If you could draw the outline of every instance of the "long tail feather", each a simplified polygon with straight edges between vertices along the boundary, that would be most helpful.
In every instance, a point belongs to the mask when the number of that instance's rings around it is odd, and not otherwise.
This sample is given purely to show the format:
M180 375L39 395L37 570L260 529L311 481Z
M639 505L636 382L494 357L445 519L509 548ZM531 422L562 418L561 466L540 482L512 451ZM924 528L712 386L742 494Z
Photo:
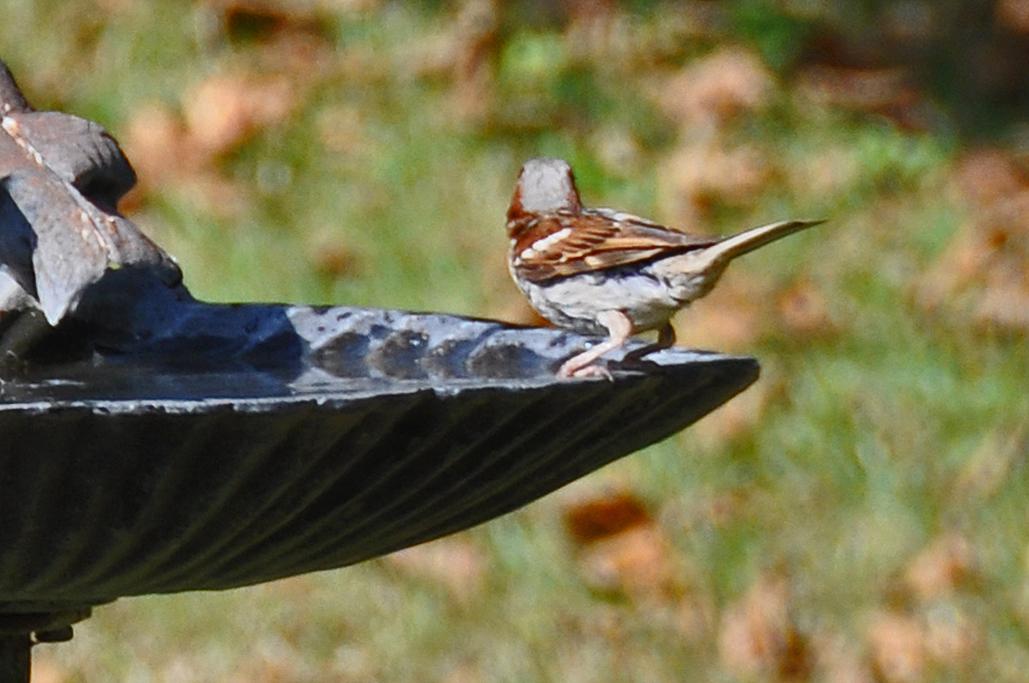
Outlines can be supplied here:
M825 220L792 220L778 222L750 229L733 236L727 238L704 250L704 258L710 263L722 262L726 264L737 257L791 234L825 222Z

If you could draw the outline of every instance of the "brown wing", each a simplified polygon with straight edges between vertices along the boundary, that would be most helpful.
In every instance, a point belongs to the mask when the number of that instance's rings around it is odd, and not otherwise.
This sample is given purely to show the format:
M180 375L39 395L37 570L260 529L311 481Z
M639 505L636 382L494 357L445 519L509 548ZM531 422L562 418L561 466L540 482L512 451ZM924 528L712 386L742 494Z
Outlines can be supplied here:
M632 215L604 209L587 209L578 214L564 213L537 216L520 231L513 246L514 265L525 278L537 282L581 273L610 269L714 244L718 239L685 234Z

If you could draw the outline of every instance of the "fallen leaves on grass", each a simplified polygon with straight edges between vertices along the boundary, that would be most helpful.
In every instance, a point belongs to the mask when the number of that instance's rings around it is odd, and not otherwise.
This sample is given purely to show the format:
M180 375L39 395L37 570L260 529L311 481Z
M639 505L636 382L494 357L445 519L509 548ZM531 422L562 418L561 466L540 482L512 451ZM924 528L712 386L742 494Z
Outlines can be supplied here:
M303 654L298 647L282 638L273 636L263 638L248 645L249 656L246 663L225 680L229 683L298 683L309 680L313 672L306 664ZM170 681L179 680L183 682L194 681L204 676L195 664L191 673L175 678L170 675L162 680Z
M124 139L124 148L138 171L140 188L127 202L128 209L145 200L147 194L159 187L187 197L207 212L226 217L237 216L247 206L249 194L246 188L224 175L219 166L220 161L265 129L283 124L298 104L298 90L287 77L234 71L224 71L211 75L184 93L179 110L159 103L144 104L131 114Z
M832 633L819 633L812 637L812 650L814 654L815 666L818 676L816 680L830 681L834 683L876 683L872 670L861 643L855 639Z
M580 553L580 567L587 584L595 590L608 593L621 593L638 599L667 598L676 592L676 572L667 540L661 530L652 525L632 529L592 544Z
M689 529L699 528L718 529L723 528L744 516L750 507L754 492L751 487L738 487L718 492L702 498L689 507L685 523Z
M747 204L769 184L774 175L772 166L761 151L755 146L728 146L714 137L686 144L665 158L658 175L661 185L659 189L663 213L672 216L675 223L695 232L704 223L712 208L719 206L742 206Z
M925 643L927 652L935 663L950 669L961 669L975 662L982 639L981 630L977 623L964 611L955 604L947 601L941 601L925 609L923 618L925 626Z
M729 46L690 62L678 73L662 84L655 96L660 109L687 129L697 126L718 127L742 115L759 110L767 106L774 89L774 81L771 73L756 53L743 47Z
M986 148L972 151L963 156L956 165L953 172L953 180L964 198L976 206L985 207L1005 200L1027 189L1029 182L1026 172L1010 154L1002 150Z
M943 309L970 319L974 324L1021 332L1029 331L1029 231L1029 172L1011 156L996 150L987 150L972 154L957 165L954 173L955 183L969 204L972 216L959 230L943 253L916 285L916 300L927 310Z
M329 230L322 236L315 238L308 250L310 262L318 273L325 277L335 279L354 278L359 276L363 270L364 259L350 245L339 239L338 235L332 235Z
M597 495L569 505L564 512L565 524L571 538L578 547L579 564L585 581L594 589L603 592L620 593L643 600L672 598L680 592L679 574L673 551L664 531L655 521L644 502L633 493L624 491Z
M889 683L904 683L923 680L930 670L962 670L974 664L982 637L981 627L962 605L962 597L973 584L978 571L978 561L973 547L966 537L956 532L947 532L930 541L909 563L903 574L904 584L911 596L900 601L904 606L882 611L875 615L868 630L867 637L871 660L879 677Z
M125 153L136 169L140 187L148 190L165 185L188 169L196 168L199 164L195 150L188 142L185 126L181 118L169 107L159 103L151 102L137 107L131 114L121 140Z
M879 678L889 683L905 683L924 680L931 670L961 671L975 665L982 640L981 629L977 622L954 602L949 600L938 600L911 613L896 611L883 611L875 616L868 631L868 645L873 666Z
M828 304L823 294L810 280L801 279L779 293L775 299L779 316L778 320L787 334L805 339L823 339L833 336L838 329L829 313Z
M935 539L916 555L905 571L905 582L919 600L926 602L948 595L969 581L975 573L976 561L973 547L967 539L958 533L950 532Z
M920 99L911 85L908 71L902 67L884 67L872 68L820 65L814 65L804 69L797 77L797 89L800 94L821 105L886 115L901 121L916 121L907 110L919 103Z
M360 108L344 104L337 104L325 108L318 113L315 125L320 142L328 149L345 158L366 157L372 149L373 144L367 132L368 121Z
M132 114L123 137L123 146L137 171L139 184L122 202L121 209L130 214L144 203L150 193L159 190L185 197L191 202L209 213L226 217L237 215L247 206L249 194L245 187L223 176L193 141L182 119L174 110L161 104L151 103L140 107Z
M456 16L448 39L453 87L453 105L457 116L460 120L473 123L482 123L489 117L496 102L496 62L501 45L500 34L500 9L496 0L465 0Z
M452 536L399 551L386 557L385 561L407 577L430 582L444 587L454 599L461 603L468 603L482 591L488 566L488 560L484 552L467 538Z
M318 8L318 3L277 0L205 0L204 4L217 16L225 33L231 38L238 41L268 40L278 34L286 32L298 32L321 33L327 30L326 22Z
M894 612L883 612L874 618L868 632L868 638L873 664L877 675L888 683L906 683L922 680L927 666L927 658L924 629L915 617Z
M858 155L853 148L842 145L830 145L820 148L817 154L806 156L801 163L783 164L784 181L793 195L798 198L810 202L824 201L825 199L845 196L860 179L862 170Z
M691 427L686 438L694 440L711 452L719 452L733 441L752 433L762 420L767 407L775 397L782 397L786 389L782 377L773 374L762 379ZM728 496L718 504L713 504L712 517L715 521L726 517L730 518L736 514L735 503L740 502L737 496Z
M811 653L807 637L800 632L791 614L791 592L788 579L780 574L767 574L759 577L741 598L729 607L722 618L718 646L723 665L730 671L742 677L766 676L773 680L791 681L806 680L811 674Z
M573 541L580 545L586 545L626 531L634 527L653 525L654 521L643 501L631 493L623 491L591 498L569 506L564 513L565 525Z
M746 271L745 265L736 265L709 295L678 314L674 321L679 344L693 348L712 349L729 352L744 351L752 346L769 331L769 323L765 303L770 283L755 273Z
M236 71L227 71L210 75L184 94L183 101L183 115L190 141L198 147L201 153L210 157L223 155L237 148L262 129L282 123L294 109L298 95L294 85L286 76L272 75L261 75Z

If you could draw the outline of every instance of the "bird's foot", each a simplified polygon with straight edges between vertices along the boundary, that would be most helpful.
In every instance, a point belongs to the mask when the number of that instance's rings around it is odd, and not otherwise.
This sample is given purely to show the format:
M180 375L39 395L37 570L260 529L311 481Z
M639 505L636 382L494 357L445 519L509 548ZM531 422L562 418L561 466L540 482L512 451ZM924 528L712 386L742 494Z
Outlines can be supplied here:
M605 366L594 364L589 364L582 367L569 361L561 366L557 373L559 377L572 379L602 378L608 381L614 381L612 374Z

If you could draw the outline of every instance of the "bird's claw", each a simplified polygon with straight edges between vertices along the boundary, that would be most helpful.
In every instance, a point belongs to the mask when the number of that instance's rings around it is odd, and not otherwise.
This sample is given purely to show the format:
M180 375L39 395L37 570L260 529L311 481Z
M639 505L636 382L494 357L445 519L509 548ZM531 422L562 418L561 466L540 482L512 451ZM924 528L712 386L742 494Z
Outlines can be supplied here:
M558 369L558 377L572 379L602 378L613 383L614 379L610 371L605 367L600 365L592 364L577 368L572 367L568 369L567 364Z

